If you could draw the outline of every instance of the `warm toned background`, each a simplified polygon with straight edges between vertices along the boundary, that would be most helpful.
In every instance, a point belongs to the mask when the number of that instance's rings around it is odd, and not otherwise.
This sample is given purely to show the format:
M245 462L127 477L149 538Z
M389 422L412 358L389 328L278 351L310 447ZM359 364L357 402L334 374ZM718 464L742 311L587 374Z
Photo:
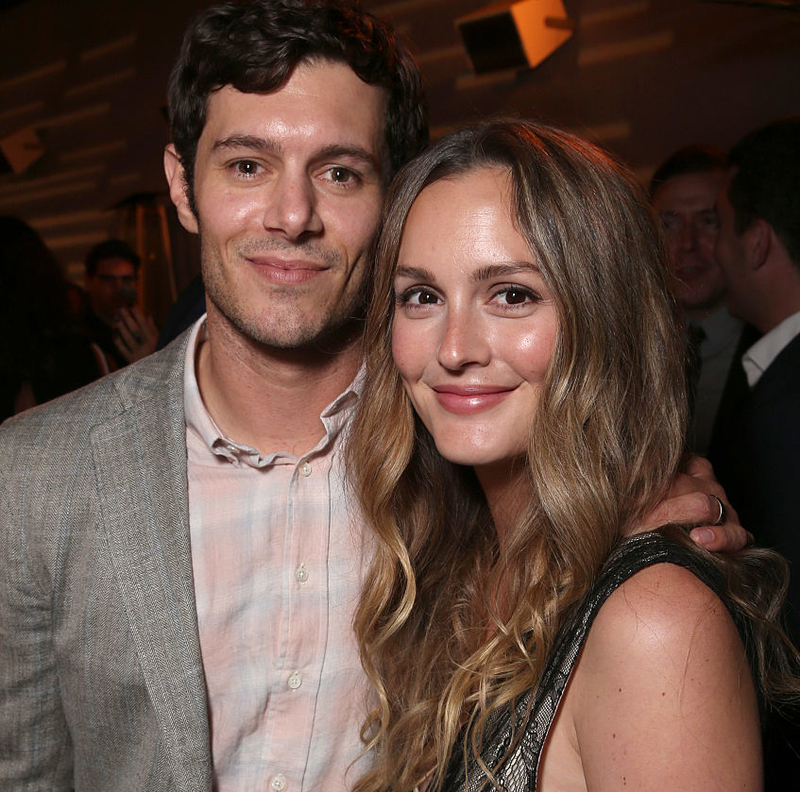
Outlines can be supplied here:
M800 111L800 2L786 0L784 9L738 4L672 0L563 0L576 29L572 38L538 68L475 78L453 22L457 17L488 4L481 0L402 0L390 4L366 0L371 11L390 18L417 55L426 79L434 137L466 121L497 113L542 117L580 132L618 153L644 179L667 153L688 141L728 146L749 129L779 115ZM0 214L18 214L38 229L74 279L80 279L82 257L92 244L111 235L124 235L145 253L146 302L158 319L168 307L173 287L180 288L196 267L196 253L177 227L166 200L160 155L169 135L165 115L165 82L187 20L207 2L199 0L24 0L0 3L0 140L33 129L45 152L22 174L0 173Z

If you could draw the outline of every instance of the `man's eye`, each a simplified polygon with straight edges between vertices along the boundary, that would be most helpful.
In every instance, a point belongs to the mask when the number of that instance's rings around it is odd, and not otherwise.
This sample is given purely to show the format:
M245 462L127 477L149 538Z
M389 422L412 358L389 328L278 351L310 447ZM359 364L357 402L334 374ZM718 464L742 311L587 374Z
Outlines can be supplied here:
M671 214L661 215L662 224L666 232L670 233L674 233L680 230L681 222L679 218Z
M356 174L351 170L347 168L339 166L333 166L328 171L328 175L331 181L340 184L347 184L354 183L357 179Z
M257 162L249 160L240 160L233 163L233 168L237 174L245 176L253 176L258 174L260 166Z
M717 229L719 226L718 216L714 213L706 213L701 216L700 220L700 224L701 228L710 229Z

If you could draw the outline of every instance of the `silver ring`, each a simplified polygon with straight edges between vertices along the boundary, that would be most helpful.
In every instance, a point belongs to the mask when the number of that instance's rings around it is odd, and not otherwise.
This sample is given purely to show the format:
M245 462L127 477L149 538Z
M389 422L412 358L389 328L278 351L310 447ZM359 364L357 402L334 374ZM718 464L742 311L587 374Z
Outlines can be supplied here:
M715 495L711 494L710 496L716 501L719 507L719 513L716 520L711 524L715 526L720 526L726 521L725 506L723 502L720 498Z

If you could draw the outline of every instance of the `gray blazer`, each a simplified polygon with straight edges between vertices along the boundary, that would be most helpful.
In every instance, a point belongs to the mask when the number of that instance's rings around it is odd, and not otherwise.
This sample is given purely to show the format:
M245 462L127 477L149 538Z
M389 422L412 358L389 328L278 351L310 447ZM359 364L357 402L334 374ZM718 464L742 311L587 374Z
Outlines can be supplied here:
M211 764L207 706L198 635L190 553L182 376L186 333L163 351L81 390L7 421L0 429L3 468L0 477L0 790L72 790L99 792L211 791Z

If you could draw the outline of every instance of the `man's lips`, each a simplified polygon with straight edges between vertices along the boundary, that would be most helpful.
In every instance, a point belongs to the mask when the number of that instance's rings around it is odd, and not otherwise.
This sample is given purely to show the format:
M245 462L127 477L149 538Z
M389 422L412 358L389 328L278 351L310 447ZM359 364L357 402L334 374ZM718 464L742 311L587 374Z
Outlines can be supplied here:
M298 259L285 260L273 257L246 257L246 261L263 277L274 283L283 284L296 284L303 283L316 277L329 269L326 265L313 261Z
M686 265L677 267L675 271L676 277L681 281L691 281L696 279L705 275L708 270L708 266L704 264L692 265L691 263Z
M489 385L471 386L439 385L432 388L435 394L437 401L445 410L458 415L467 415L481 412L490 409L504 400L516 388L512 386L493 386Z

